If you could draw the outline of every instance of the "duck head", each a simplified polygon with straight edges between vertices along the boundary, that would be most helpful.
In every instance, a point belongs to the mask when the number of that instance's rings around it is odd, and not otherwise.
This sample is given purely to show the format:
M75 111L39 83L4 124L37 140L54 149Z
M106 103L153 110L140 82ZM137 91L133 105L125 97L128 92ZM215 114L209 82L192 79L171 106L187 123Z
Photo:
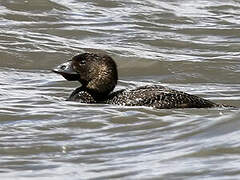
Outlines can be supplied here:
M70 60L62 64L61 64L52 70L54 72L63 76L66 80L71 81L78 81L82 84L82 88L86 90L95 94L99 94L104 95L108 94L113 90L117 83L118 77L117 68L116 64L110 56L103 54L87 53L83 53L75 56Z

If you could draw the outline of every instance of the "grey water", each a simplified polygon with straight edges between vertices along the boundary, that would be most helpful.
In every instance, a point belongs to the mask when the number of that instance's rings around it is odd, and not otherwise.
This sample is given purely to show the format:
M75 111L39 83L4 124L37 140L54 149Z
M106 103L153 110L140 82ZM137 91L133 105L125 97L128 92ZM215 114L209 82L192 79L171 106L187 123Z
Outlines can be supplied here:
M225 1L209 0L198 1L186 0L165 0L161 1L153 0L61 0L0 0L0 179L38 180L51 179L61 180L98 179L186 179L231 180L240 179L240 90L240 1L234 0ZM77 82L68 82L58 75L51 72L51 68L69 59L73 56L87 51L104 52L111 56L116 61L119 71L119 80L116 89L133 88L148 84L160 84L203 97L212 101L232 105L238 108L184 109L157 110L153 108L116 106L103 104L83 104L65 100L76 87L81 85Z

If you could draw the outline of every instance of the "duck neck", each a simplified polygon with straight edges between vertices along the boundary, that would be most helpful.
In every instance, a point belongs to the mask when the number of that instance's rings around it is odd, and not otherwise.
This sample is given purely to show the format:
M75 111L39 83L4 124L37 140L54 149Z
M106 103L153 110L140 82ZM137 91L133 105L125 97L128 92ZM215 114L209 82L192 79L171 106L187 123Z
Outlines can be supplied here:
M95 98L99 99L103 99L107 97L107 95L111 93L115 87L118 81L112 78L110 79L95 79L91 81L86 85L85 89Z

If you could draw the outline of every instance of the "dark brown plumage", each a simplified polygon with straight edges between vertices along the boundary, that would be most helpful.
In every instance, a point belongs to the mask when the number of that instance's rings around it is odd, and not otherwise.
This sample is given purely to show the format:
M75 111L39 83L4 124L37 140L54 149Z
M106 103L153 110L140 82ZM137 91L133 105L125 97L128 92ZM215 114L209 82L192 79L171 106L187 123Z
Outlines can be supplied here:
M158 85L150 86L146 86L140 87L136 89L130 90L123 90L112 92L115 87L117 83L118 78L117 67L114 61L110 56L103 54L88 53L85 53L75 56L69 61L58 66L57 68L53 69L53 72L60 74L68 80L73 81L79 81L82 85L82 86L74 90L68 99L72 101L78 101L84 103L102 103L119 105L130 106L144 106L153 107L161 109L178 108L201 108L218 107L222 106L208 100L199 97Z

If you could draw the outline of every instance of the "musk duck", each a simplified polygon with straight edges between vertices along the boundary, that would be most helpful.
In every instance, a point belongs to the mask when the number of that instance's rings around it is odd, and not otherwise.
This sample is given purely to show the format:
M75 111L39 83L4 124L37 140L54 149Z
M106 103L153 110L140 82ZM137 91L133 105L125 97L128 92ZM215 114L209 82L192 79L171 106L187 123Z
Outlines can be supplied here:
M189 94L184 92L175 90L159 85L150 85L139 87L135 89L125 89L117 91L113 91L116 85L117 85L118 77L117 65L111 57L105 54L95 53L83 53L73 57L72 59L56 67L52 71L63 76L66 80L71 81L79 81L81 84L81 86L75 89L69 97L68 100L73 101L77 101L83 103L99 103L119 105L126 106L143 106L152 107L160 109L181 108L202 108L219 107L223 107L223 105L218 104L194 95Z

